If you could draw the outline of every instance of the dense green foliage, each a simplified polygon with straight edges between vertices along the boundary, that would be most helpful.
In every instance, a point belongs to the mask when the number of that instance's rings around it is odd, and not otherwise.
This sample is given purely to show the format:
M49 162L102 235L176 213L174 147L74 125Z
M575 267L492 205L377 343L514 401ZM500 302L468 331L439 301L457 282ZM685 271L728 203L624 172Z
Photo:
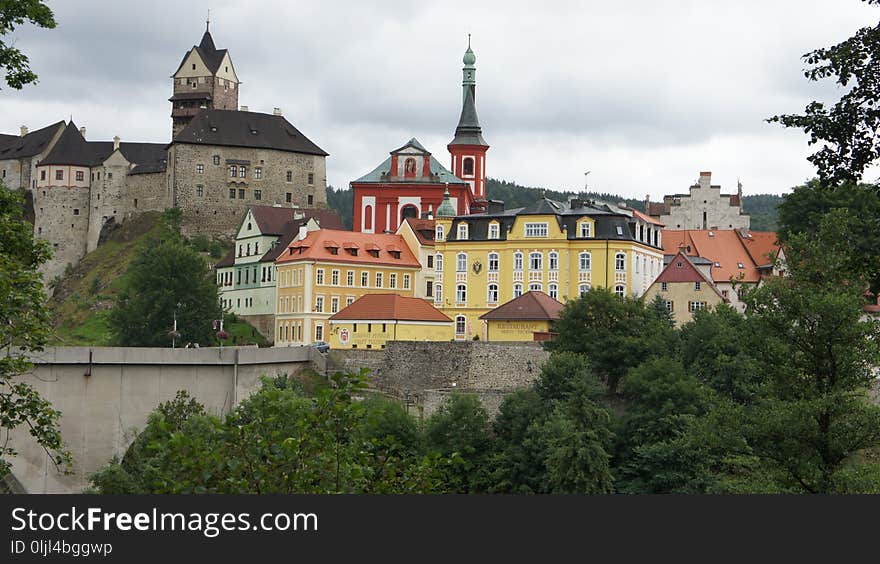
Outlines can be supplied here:
M352 188L335 190L332 186L328 186L326 190L326 195L328 207L335 211L339 216L346 229L352 229L353 213L353 192Z
M34 239L31 225L23 220L24 201L20 193L7 189L0 181L0 349L4 351L0 355L0 434L6 438L0 443L0 478L9 470L9 458L17 453L8 443L9 431L19 426L26 427L35 441L45 449L54 463L62 469L71 463L70 455L64 449L58 426L60 415L31 385L17 379L32 367L27 358L27 353L42 350L49 336L50 324L39 266L49 258L50 253L47 242Z
M3 0L0 4L0 36L8 35L18 26L28 22L43 28L53 28L57 26L50 8L40 0ZM0 40L0 69L5 69L5 83L12 88L21 90L24 85L37 82L37 75L30 69L28 57L12 44Z
M179 234L179 214L175 209L165 212L166 227L154 241L142 248L127 270L128 287L121 292L108 318L116 343L123 346L170 346L173 338L179 343L212 344L215 340L212 321L220 318L218 291L205 259L183 241ZM172 335L175 318L177 323L177 334Z

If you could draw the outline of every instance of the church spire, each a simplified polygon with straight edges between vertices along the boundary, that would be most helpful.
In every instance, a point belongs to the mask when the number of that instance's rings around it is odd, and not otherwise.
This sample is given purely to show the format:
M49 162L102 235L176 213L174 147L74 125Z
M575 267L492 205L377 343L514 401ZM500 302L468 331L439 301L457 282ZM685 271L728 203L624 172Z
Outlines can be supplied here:
M454 140L449 144L454 145L478 145L483 146L487 145L481 134L481 129L475 105L476 75L475 62L476 58L471 48L471 35L468 33L468 46L463 57L463 80L462 84L463 90L462 109Z

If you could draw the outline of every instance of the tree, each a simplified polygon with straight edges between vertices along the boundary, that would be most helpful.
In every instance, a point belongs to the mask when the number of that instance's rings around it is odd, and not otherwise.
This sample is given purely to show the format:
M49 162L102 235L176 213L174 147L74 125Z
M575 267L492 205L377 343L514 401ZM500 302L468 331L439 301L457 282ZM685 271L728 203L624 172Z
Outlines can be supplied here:
M488 491L492 493L543 493L546 473L545 454L538 436L538 431L548 415L548 403L532 388L515 391L506 397L499 408L499 412L493 424L496 446L495 453L490 461L491 474Z
M534 385L534 389L545 402L557 400L564 400L577 393L584 393L591 399L597 398L603 391L600 383L593 373L588 359L585 355L567 351L554 351L541 368L541 373Z
M8 189L0 182L0 347L2 351L0 358L0 429L5 437L16 427L24 426L37 443L42 446L55 464L64 471L71 464L71 456L64 448L58 425L61 414L30 385L16 379L33 367L26 356L32 352L42 350L50 333L50 318L45 305L46 299L38 267L51 256L47 243L34 239L31 225L22 219L24 201L20 193ZM10 467L9 459L18 453L4 440L0 445L0 476L6 475Z
M628 371L651 357L666 354L675 349L675 333L668 320L660 318L653 309L646 308L642 300L628 297L619 298L606 288L597 288L566 304L554 326L554 330L560 335L546 344L549 349L555 351L569 351L585 355L589 360L594 371L607 385L610 392L615 393L620 382Z
M4 0L0 5L0 36L5 36L15 30L16 26L29 22L44 28L55 28L56 24L52 10L39 0ZM37 75L30 69L28 57L18 49L4 41L0 41L0 69L6 69L5 81L9 87L20 90L24 85L33 83L37 81Z
M168 227L161 240L149 242L132 262L126 274L129 280L129 286L120 293L116 306L110 313L109 322L117 343L123 346L168 346L172 340L173 319L177 320L177 342L191 342L205 344L214 342L212 321L219 318L221 313L216 283L210 275L205 258L183 243L176 231L179 227L171 213L166 218Z
M476 394L454 393L447 398L436 412L426 421L425 436L429 450L443 457L455 460L455 464L449 466L446 471L446 480L451 490L460 493L471 493L481 491L484 485L486 465L491 453L492 443L488 414Z
M814 101L807 105L804 114L777 115L768 120L789 127L802 128L809 136L811 145L822 143L822 147L807 159L817 167L822 185L835 186L845 183L856 183L861 179L865 169L880 156L880 137L876 134L880 124L880 30L879 25L861 28L855 35L832 47L817 49L802 56L808 67L804 73L807 80L814 81L833 78L845 93L830 109L822 102ZM880 4L880 0L863 0L870 4Z

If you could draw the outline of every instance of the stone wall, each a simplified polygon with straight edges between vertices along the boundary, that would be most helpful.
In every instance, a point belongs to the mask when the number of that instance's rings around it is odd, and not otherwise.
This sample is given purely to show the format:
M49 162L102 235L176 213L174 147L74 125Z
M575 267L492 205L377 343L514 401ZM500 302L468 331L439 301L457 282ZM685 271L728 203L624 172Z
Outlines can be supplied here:
M495 414L504 397L511 392L529 386L538 376L542 365L550 355L539 343L469 341L465 342L415 342L389 341L384 350L332 350L329 356L330 369L357 372L362 366L372 369L372 385L377 391L402 401L419 414L426 416L434 412L445 396L456 390L477 393L491 414Z
M150 211L162 211L171 206L167 195L165 175L162 171L156 173L136 174L129 174L126 178L126 196L129 204L126 208L125 219L129 219L132 215Z
M246 321L256 328L256 330L270 342L274 342L275 336L275 315L274 314L250 315L239 315L242 319Z
M326 169L324 157L276 150L184 144L175 143L169 150L169 190L172 195L172 204L183 211L182 231L188 236L202 234L210 237L233 238L248 205L272 205L310 207L326 207ZM228 160L247 161L245 178L230 177ZM255 170L261 167L261 179L255 178ZM292 182L287 182L287 170L292 172ZM308 183L308 174L313 174L313 184ZM219 156L219 164L214 164L214 155ZM203 166L203 172L199 175L197 165ZM200 185L203 195L198 195ZM235 198L229 196L233 189ZM290 192L291 202L286 201Z
M52 257L40 267L46 283L63 274L67 265L76 265L86 252L86 245L89 228L89 189L80 187L39 187L33 191L35 219L34 234L37 238L47 240L52 246Z
M14 477L31 493L77 493L87 485L89 476L115 456L122 456L138 431L144 427L148 416L160 403L174 398L178 390L186 390L204 405L209 413L222 415L259 388L261 376L293 375L303 367L322 366L321 355L310 347L278 349L236 347L189 349L167 349L92 347L52 347L32 357L36 368L21 380L31 384L62 413L60 428L65 445L73 454L75 465L73 475L61 475L22 426L10 432L10 445L20 453L12 459Z

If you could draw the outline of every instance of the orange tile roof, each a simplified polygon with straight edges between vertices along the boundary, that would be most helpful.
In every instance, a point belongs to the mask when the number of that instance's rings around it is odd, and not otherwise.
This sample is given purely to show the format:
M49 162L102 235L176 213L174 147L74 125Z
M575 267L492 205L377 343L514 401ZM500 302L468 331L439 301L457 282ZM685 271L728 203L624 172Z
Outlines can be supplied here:
M325 229L308 232L305 239L293 242L276 260L276 264L297 261L319 261L357 264L421 268L421 265L408 246L402 236L391 234L373 234ZM347 249L358 247L379 250L377 258L368 252L358 252L357 256L353 256ZM337 240L345 241L344 247L334 256L327 247L328 243L335 245ZM385 249L389 246L397 246L400 250L400 259L395 258Z
M745 282L758 282L761 277L756 265L749 253L741 242L737 230L665 230L662 232L664 252L668 254L676 254L681 250L691 256L697 256L708 259L719 265L711 268L712 277L714 282L729 282L731 278Z
M543 292L529 291L514 299L509 301L482 315L479 319L494 320L554 320L559 319L559 314L564 305Z
M757 266L765 266L773 263L778 253L780 247L776 232L762 232L750 231L745 238L738 230L737 233L741 242Z
M661 226L661 227L665 225L656 219L637 210L632 208L627 208L632 212L634 216L648 223Z
M328 319L332 321L361 320L380 321L384 320L438 322L452 323L451 319L423 299L403 296L396 294L366 294Z

